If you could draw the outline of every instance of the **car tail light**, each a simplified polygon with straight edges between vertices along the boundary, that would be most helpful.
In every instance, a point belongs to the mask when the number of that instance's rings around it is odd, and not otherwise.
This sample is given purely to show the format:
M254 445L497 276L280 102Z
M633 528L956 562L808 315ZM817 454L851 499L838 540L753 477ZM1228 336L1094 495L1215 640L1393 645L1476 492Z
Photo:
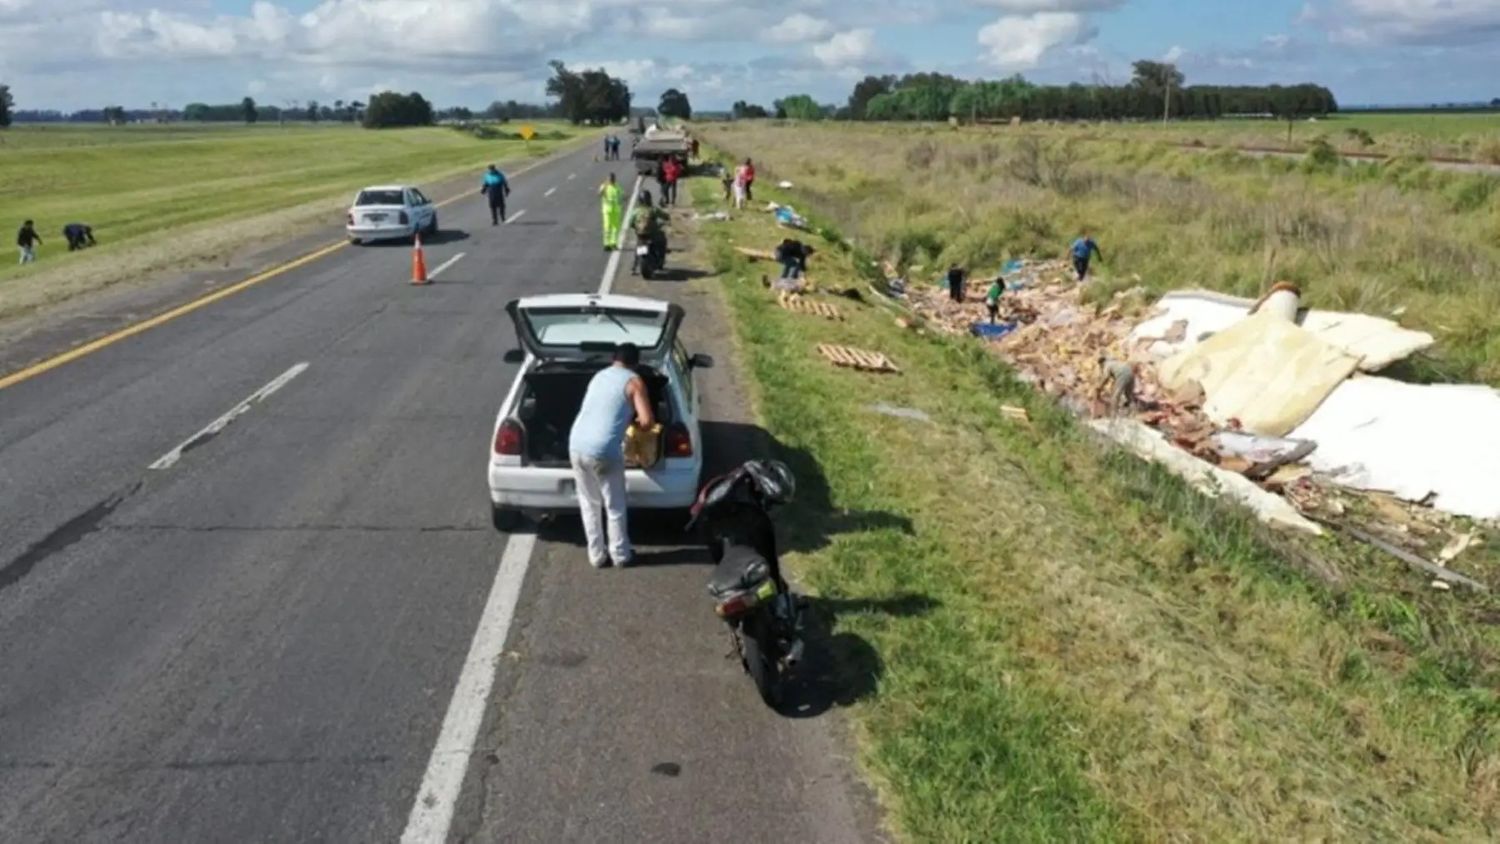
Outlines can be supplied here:
M399 222L404 225L409 223L409 218L408 214L404 211L399 213Z
M354 226L356 221L352 212L347 214L347 224L350 226Z
M507 419L502 422L497 431L494 444L494 451L496 455L505 456L519 456L523 453L524 439L524 431L520 424L514 419Z
M691 435L685 425L680 422L675 422L666 431L666 456L674 458L692 457L694 452Z

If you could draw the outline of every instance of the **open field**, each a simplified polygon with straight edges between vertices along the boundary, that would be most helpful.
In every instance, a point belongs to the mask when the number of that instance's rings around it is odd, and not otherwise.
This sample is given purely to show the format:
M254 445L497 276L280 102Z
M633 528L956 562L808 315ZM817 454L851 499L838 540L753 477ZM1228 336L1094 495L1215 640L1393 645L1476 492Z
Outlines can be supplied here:
M795 454L810 454L827 478L830 513L788 508L789 545L838 523L852 525L826 548L790 558L797 576L832 603L908 608L839 613L835 631L871 642L881 664L835 653L842 670L879 675L879 695L853 705L865 765L879 787L899 836L920 841L1041 840L1491 840L1500 830L1500 639L1495 598L1434 592L1398 564L1331 540L1291 544L1143 462L1102 448L1056 406L1032 392L975 342L901 330L884 307L832 298L847 319L837 323L782 310L735 246L770 248L782 234L761 213L704 228L755 381L761 422ZM755 157L764 174L756 198L795 203L826 236L812 269L821 287L863 286L871 254L849 249L844 237L912 264L1058 248L1075 221L1061 200L960 175L998 166L975 159L989 141L900 138L895 130L737 128L705 130L722 151ZM884 351L905 370L898 376L835 370L813 351L825 341ZM1291 560L1310 553L1345 571L1348 584L1336 592L1300 574ZM693 183L698 211L721 205L716 184ZM931 422L892 418L871 410L878 403L922 411ZM1124 272L1137 254L1104 242L1114 273ZM1029 425L1005 421L1002 404L1026 407ZM1500 568L1489 553L1478 575L1492 582ZM1146 173L1166 165L1141 152ZM797 183L791 192L770 188L780 178ZM1131 220L1107 232L1123 242Z
M1164 140L1184 144L1305 150L1310 143L1321 138L1345 154L1367 154L1469 160L1500 165L1500 113L1417 113L1341 114L1311 121L1301 120L1293 123L1289 144L1287 122L1258 119L1226 119L1214 121L1097 125L1081 131L1091 136Z
M1500 215L1500 177L1442 172L1405 158L1377 166L1255 158L1226 150L1205 154L1142 141L1077 142L1074 129L1006 136L1006 130L866 125L780 127L747 123L701 127L706 136L721 147L761 160L872 253L936 276L941 266L955 261L980 274L992 272L1005 257L1057 257L1081 230L1090 229L1105 251L1100 295L1141 284L1152 292L1203 287L1254 297L1278 279L1300 283L1312 305L1398 317L1405 324L1433 332L1439 342L1433 353L1410 364L1416 376L1500 384Z
M450 128L369 131L350 126L200 126L86 127L22 126L0 133L0 216L9 237L25 218L35 219L44 242L34 266L17 267L13 248L0 263L0 318L153 270L186 268L193 260L211 258L258 239L295 234L316 223L337 224L337 214L358 187L377 181L427 183L493 162L543 155L577 133L557 123L539 127L552 141L481 140ZM100 247L69 256L60 228L72 220L93 225Z

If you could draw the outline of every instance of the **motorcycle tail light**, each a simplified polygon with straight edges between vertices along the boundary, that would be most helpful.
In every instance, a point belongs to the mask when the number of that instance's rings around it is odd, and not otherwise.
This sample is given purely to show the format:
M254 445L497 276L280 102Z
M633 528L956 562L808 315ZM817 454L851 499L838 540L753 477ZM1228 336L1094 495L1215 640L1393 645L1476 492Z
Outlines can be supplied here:
M746 614L758 604L759 600L755 593L744 592L735 595L719 603L716 607L716 612L721 618L732 619Z

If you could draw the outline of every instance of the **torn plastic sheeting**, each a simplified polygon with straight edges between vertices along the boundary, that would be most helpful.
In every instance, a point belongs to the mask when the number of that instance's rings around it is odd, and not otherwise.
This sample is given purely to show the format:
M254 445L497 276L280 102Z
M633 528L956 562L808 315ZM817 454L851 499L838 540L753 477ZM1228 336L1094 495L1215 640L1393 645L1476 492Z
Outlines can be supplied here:
M1133 419L1102 419L1089 422L1090 427L1146 460L1161 465L1205 494L1214 497L1224 494L1253 511L1262 522L1275 526L1296 529L1315 535L1324 534L1321 527L1303 516L1285 499L1264 490L1245 477L1219 468L1175 447L1145 424Z
M1255 464L1273 467L1302 460L1317 448L1313 441L1273 437L1262 437L1235 431L1219 431L1209 438L1215 450L1220 454L1241 457Z
M1338 483L1358 489L1384 491L1408 501L1422 501L1435 494L1432 506L1447 513L1483 519L1500 519L1500 404L1500 392L1482 385L1415 385L1377 377L1356 377L1340 385L1292 436L1316 440L1320 445L1308 463Z
M1168 293L1157 302L1160 314L1138 325L1132 333L1131 338L1155 340L1148 348L1155 357L1165 358L1197 344L1208 334L1217 334L1246 318L1253 301L1208 291L1196 290ZM1429 334L1403 328L1393 321L1361 314L1312 310L1301 313L1300 325L1322 339L1359 359L1359 369L1368 372L1376 371L1434 345L1434 338ZM1177 341L1164 339L1171 331L1173 324L1180 321L1188 323L1185 337Z
M1303 329L1270 313L1259 313L1236 324L1163 363L1159 369L1160 380L1168 389L1180 392L1190 389L1194 382L1202 386L1206 397L1203 409L1210 419L1223 426L1237 419L1244 431L1269 436L1284 436L1308 418L1339 384L1355 371L1357 360Z

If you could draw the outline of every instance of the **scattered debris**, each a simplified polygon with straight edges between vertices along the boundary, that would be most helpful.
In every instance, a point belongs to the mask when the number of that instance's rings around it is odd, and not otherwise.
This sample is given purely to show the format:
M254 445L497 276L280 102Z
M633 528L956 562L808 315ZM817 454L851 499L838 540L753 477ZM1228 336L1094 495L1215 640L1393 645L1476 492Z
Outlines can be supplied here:
M895 406L882 402L870 406L870 410L883 415L931 424L933 420L928 414L920 410Z
M1439 581L1454 585L1462 585L1479 592L1488 592L1489 588L1484 584L1437 564L1431 562L1360 529L1345 524L1329 523L1333 527L1406 563L1412 567L1432 575Z
M1474 531L1457 536L1447 545L1441 551L1438 556L1439 563L1445 566L1462 554L1469 548L1482 542L1478 533Z
M695 213L692 218L694 221L729 222L731 218L728 212L722 211L710 213Z
M793 189L794 185L792 182L784 180L778 183L778 188L785 190Z
M753 260L774 261L775 257L774 253L767 250L736 246L734 250L738 253Z
M885 354L848 347L828 344L818 344L817 351L837 366L852 368L863 371L900 373L900 369Z
M1021 407L1006 405L1001 405L1001 416L1011 421L1029 424L1031 420L1028 412L1025 408Z
M793 312L818 316L837 321L843 319L838 309L832 305L789 292L783 292L778 297L778 303L782 308Z

